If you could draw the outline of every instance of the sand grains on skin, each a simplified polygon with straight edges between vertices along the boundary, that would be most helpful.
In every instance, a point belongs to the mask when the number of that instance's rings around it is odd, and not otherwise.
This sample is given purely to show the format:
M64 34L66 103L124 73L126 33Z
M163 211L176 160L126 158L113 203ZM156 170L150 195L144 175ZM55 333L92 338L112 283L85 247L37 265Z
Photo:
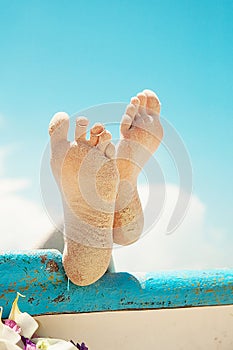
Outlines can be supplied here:
M82 286L92 284L101 277L106 271L109 265L112 249L112 230L114 215L115 201L119 178L115 157L115 148L111 141L111 134L106 130L102 124L98 123L93 126L90 131L90 140L85 139L88 125L88 119L84 117L77 118L75 132L75 141L71 143L67 140L67 136L69 127L69 116L65 113L61 112L56 114L52 119L49 126L49 132L51 139L51 167L62 197L64 214L64 228L65 226L64 239L63 264L67 275L73 283Z

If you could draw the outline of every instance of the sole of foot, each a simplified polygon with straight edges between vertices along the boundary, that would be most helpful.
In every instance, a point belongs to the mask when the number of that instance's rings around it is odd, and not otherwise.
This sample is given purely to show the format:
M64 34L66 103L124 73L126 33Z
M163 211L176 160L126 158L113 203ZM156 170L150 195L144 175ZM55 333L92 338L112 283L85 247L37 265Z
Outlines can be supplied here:
M62 197L64 216L64 241L63 264L67 275L72 282L78 285L82 286L90 284L99 279L106 271L110 262L112 247L112 230L114 215L115 200L119 179L115 156L115 147L111 142L111 134L99 123L95 124L90 130L90 139L87 140L86 135L89 122L86 117L80 117L76 119L75 137L75 141L69 142L67 138L69 126L69 116L65 113L61 112L54 115L49 126L49 130L51 145L51 167Z
M117 165L119 172L120 180L115 210L114 227L114 242L121 245L127 245L137 241L143 231L144 219L141 204L137 188L137 179L140 172L143 168L145 164L157 149L159 146L163 137L163 129L159 119L160 111L160 102L156 94L150 90L145 90L132 98L130 103L126 108L125 113L122 118L120 127L121 137L117 150Z

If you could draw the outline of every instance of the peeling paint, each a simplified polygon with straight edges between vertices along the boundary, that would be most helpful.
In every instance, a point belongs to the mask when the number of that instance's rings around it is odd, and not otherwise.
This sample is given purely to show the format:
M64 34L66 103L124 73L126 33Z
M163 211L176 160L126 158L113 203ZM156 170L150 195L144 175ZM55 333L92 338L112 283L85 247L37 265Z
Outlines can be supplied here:
M37 280L37 278L34 278L30 280L30 283L36 282Z
M47 255L41 255L40 257L42 265L43 264L45 263L47 259Z
M65 300L65 296L64 295L60 295L58 296L54 299L51 301L57 303L61 302Z
M49 260L46 265L46 270L48 270L50 272L55 272L59 271L59 268L57 263L53 260Z

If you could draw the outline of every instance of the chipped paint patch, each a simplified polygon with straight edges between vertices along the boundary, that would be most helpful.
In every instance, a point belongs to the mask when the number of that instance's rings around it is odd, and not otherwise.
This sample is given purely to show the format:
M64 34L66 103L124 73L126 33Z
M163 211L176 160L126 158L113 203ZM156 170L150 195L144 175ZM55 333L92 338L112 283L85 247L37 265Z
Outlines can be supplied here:
M42 265L43 264L45 263L47 259L47 255L41 255L40 257Z
M46 265L46 271L47 269L50 273L53 272L58 272L59 270L58 264L53 260L49 260Z

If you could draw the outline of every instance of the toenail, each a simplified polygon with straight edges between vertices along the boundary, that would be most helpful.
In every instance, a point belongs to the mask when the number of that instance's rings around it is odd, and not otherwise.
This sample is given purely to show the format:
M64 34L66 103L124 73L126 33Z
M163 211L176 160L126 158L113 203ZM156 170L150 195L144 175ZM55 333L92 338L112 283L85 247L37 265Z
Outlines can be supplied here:
M131 103L134 104L139 104L140 102L140 101L137 97L133 97L132 99L131 97Z
M105 126L102 131L96 134L93 135L100 137L98 136L100 136L104 133L106 129L105 130Z
M105 131L105 127L101 124L96 124L92 127L91 131L91 134L95 136L99 136Z
M76 119L76 125L82 127L86 127L89 123L88 119L84 117L81 118L79 119L80 118Z

